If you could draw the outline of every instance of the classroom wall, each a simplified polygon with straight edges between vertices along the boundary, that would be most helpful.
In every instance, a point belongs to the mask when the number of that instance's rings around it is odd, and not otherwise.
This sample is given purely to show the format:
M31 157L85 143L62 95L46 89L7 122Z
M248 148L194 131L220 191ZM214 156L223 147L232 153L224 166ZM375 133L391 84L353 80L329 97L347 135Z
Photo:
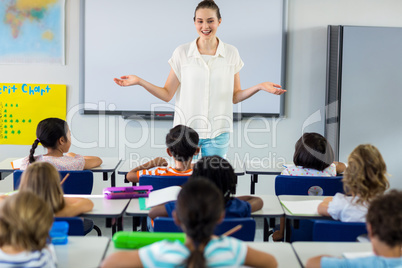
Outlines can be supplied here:
M255 118L234 123L233 146L229 151L228 157L234 161L263 160L265 165L278 165L291 162L294 150L294 144L303 131L314 131L324 134L324 126L326 63L327 24L339 25L388 26L402 27L402 17L399 12L402 8L402 1L398 0L336 0L288 0L288 32L286 80L286 99L285 118L277 119L269 119ZM141 120L124 120L118 116L105 116L85 115L79 114L79 19L80 5L79 0L67 0L66 5L66 66L30 65L0 65L0 81L7 83L46 83L67 85L67 98L68 118L73 137L73 144L71 151L88 155L119 157L125 159L149 158L158 155L165 155L164 142L165 134L172 125L172 121L161 121L153 122ZM28 154L30 146L0 145L0 161L8 157L20 157ZM273 177L261 176L256 189L257 194L272 194ZM249 176L243 176L239 181L238 193L249 193ZM393 180L391 187L402 188L402 181ZM160 76L167 76L167 74L154 74ZM120 175L117 180L123 181Z

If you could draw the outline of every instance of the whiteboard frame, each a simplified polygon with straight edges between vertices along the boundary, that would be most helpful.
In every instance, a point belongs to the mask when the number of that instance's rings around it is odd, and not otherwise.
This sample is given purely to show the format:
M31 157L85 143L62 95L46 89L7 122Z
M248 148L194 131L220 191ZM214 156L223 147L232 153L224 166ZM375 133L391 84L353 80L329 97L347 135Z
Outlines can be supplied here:
M79 100L80 106L79 110L80 114L93 115L93 114L112 115L120 115L127 119L139 117L146 119L173 120L174 111L162 110L154 112L150 111L139 111L135 110L131 111L123 110L111 110L95 108L93 109L86 109L87 106L85 102L85 0L80 0L80 30L79 37L80 35L79 50L79 73L80 71L79 80ZM282 37L281 60L281 75L280 81L282 88L286 88L286 67L288 20L288 0L282 0ZM235 112L233 114L233 120L236 121L242 120L242 118L251 117L285 117L285 98L286 94L281 94L279 102L280 102L279 113L253 113L243 112L239 113ZM160 113L161 114L172 115L170 116L165 116L161 117L155 116Z

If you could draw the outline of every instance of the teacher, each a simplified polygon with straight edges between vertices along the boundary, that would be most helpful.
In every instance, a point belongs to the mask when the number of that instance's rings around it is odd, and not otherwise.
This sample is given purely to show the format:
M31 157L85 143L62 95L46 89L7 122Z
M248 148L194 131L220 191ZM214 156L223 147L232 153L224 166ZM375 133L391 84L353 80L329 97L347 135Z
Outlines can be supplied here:
M169 102L176 93L174 125L182 124L191 127L199 133L200 138L201 156L218 155L225 158L229 144L229 133L233 131L233 105L250 97L261 90L277 95L283 94L286 90L282 89L280 85L270 82L264 82L243 90L241 89L239 72L244 64L240 57L237 49L233 46L225 43L216 36L217 31L222 21L219 8L213 0L204 0L199 3L195 10L194 23L199 37L192 42L179 46L174 52L169 62L171 69L164 87L157 86L135 75L128 75L113 79L119 86L139 85L161 100Z

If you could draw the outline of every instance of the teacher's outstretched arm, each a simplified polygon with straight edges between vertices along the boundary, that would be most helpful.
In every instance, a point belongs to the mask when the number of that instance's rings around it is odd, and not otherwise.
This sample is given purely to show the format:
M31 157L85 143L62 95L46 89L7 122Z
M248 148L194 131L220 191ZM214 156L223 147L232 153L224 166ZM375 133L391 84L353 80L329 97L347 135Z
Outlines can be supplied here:
M119 78L114 78L115 83L121 86L125 86L140 85L153 95L158 98L166 102L168 102L172 99L175 94L180 83L176 75L172 69L171 69L168 77L164 86L165 87L159 87L135 75L129 75L123 76Z
M241 89L240 78L240 74L236 73L234 77L234 82L233 103L235 104L243 101L254 95L256 93L261 90L263 90L276 95L281 95L287 91L283 89L282 89L281 85L270 82L264 82L243 90Z

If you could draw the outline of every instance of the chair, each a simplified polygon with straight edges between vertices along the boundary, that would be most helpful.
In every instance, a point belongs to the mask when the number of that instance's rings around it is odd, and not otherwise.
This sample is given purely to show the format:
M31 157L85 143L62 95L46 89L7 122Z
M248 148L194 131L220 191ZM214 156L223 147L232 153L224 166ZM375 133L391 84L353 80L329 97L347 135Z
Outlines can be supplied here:
M63 184L62 187L65 194L91 194L93 186L93 175L92 171L88 170L84 170L80 171L59 171L61 181L67 174L71 174L69 176ZM14 184L14 190L18 189L23 171L19 170L15 170L13 174Z
M189 177L187 176L169 176L149 175L141 175L139 179L139 185L152 185L153 187L153 191L161 189L172 186L180 186L186 182L188 182L187 181Z
M367 234L366 224L359 222L344 222L336 221L320 220L316 220L313 227L313 241L343 242L357 242L357 237L363 234Z
M344 193L343 189L342 176L331 177L315 176L300 176L278 175L275 179L275 191L276 195L319 195L332 196L339 192ZM294 220L294 224L291 230L291 236L287 235L287 240L294 241L312 241L313 232L313 228L315 220Z
M254 241L256 225L254 218L225 218L222 223L217 226L214 233L216 235L221 235L227 231L240 224L242 225L242 228L229 236L231 236L244 241ZM154 221L154 232L182 232L181 228L175 225L173 218L163 217L157 217Z
M275 179L275 191L276 195L317 195L334 196L337 192L344 193L343 189L342 176L330 177L308 176L298 176L278 175ZM320 194L318 186L323 190ZM318 192L314 193L316 189Z
M68 235L71 236L84 236L84 222L82 218L78 217L55 217L54 220L55 222L62 221L67 222L69 226Z

